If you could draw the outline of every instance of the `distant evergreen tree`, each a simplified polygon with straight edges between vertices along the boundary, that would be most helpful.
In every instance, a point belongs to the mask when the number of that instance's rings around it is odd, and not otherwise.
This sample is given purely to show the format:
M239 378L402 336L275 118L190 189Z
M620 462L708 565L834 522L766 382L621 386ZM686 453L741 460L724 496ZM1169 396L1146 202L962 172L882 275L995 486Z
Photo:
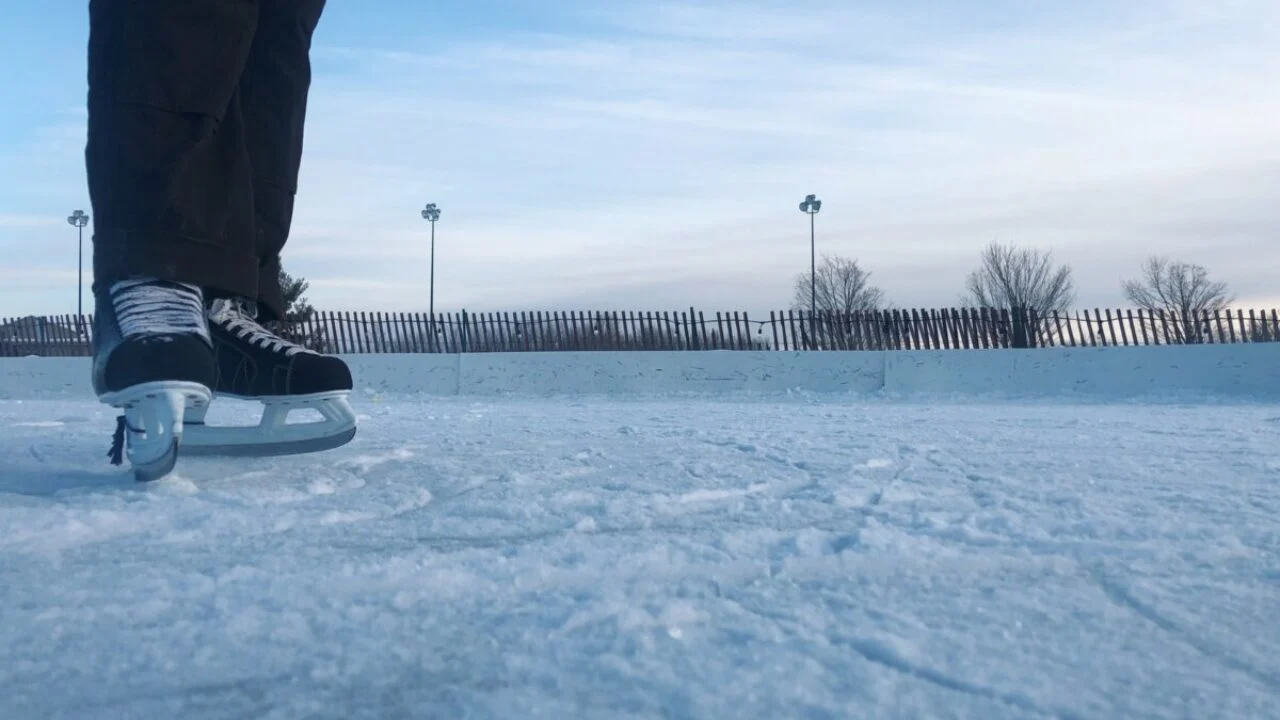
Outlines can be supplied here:
M282 322L275 323L273 330L283 337L317 351L326 352L327 342L325 328L315 322L316 311L304 295L309 288L309 282L303 278L290 276L282 267L279 274L279 279L285 302L285 317Z

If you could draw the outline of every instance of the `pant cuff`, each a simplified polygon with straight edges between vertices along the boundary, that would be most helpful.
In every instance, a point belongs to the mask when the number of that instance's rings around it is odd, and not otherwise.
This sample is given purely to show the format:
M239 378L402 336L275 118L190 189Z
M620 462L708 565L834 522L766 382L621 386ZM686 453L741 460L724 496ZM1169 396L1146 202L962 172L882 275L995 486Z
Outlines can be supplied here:
M182 234L166 231L115 230L95 233L93 260L95 290L113 282L131 277L146 276L198 285L204 288L207 297L238 296L252 299L258 297L258 259L252 254L235 252Z
M286 315L285 300L279 279L281 265L277 257L264 262L259 266L256 299L259 311L259 319L263 321L275 321L284 320Z

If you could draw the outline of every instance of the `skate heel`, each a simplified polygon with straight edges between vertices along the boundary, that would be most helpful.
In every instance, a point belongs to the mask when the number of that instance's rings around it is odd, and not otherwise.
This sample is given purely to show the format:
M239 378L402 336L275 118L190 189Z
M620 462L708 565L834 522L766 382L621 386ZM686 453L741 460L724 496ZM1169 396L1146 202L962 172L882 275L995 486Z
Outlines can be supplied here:
M173 381L160 381L136 385L117 392L103 394L99 400L122 411L110 455L114 464L121 464L126 454L137 479L141 482L151 481L169 474L176 465L181 444L186 408L207 408L212 399L212 390L198 383Z

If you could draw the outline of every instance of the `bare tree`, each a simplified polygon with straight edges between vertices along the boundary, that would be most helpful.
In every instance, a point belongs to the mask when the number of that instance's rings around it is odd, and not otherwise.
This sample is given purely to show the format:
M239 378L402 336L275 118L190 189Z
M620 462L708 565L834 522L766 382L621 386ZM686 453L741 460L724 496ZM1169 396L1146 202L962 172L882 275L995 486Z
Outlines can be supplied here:
M850 314L881 309L885 303L884 290L870 284L870 273L860 267L857 260L835 255L824 255L816 269L816 287L811 285L812 274L806 271L795 278L793 309L809 313L813 304L812 292L816 292L816 309L819 320L817 331L819 338L813 338L811 342L828 344L837 339L825 337L830 333L823 319L830 320L836 332L844 336L838 346L859 349L856 339L863 336L840 319L847 318ZM804 330L810 328L806 322Z
M1051 252L994 243L983 250L980 267L969 274L966 285L968 301L979 307L994 308L1025 308L1034 310L1042 316L1054 311L1065 311L1074 301L1074 285L1069 266L1054 267Z
M982 251L979 267L970 273L967 279L964 301L980 308L1033 311L1038 319L1034 326L1022 324L1016 314L1012 328L998 323L989 331L997 337L1009 335L1008 339L1013 347L1035 347L1044 336L1057 334L1057 327L1050 319L1050 313L1066 311L1074 300L1074 284L1069 266L1055 266L1051 251L992 243Z
M1197 344L1205 342L1210 327L1205 318L1206 313L1215 313L1227 307L1234 299L1229 293L1227 283L1210 281L1208 272L1203 266L1172 260L1162 256L1152 256L1144 262L1141 278L1124 282L1124 292L1129 301L1138 307L1153 313L1166 313L1170 322L1151 322L1152 328L1164 336L1166 342L1177 344Z
M856 260L833 255L824 255L817 268L816 297L816 308L819 313L845 313L878 309L884 304L884 294L881 289L869 284L870 273L862 269ZM809 312L811 305L811 273L805 272L796 277L793 309Z

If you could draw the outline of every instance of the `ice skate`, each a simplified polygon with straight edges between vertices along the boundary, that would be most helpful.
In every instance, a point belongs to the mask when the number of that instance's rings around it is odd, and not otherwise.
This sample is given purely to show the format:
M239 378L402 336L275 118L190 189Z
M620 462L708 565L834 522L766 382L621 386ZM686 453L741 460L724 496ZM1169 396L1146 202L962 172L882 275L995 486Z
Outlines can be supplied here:
M94 318L92 383L100 401L122 410L109 455L114 464L122 464L127 457L138 481L149 481L165 476L175 467L183 438L185 408L206 408L212 397L212 386L216 376L213 349L208 334L201 293L198 287L149 279L135 279L114 283L96 293L97 310Z
M347 399L353 385L349 369L341 359L318 353L282 338L259 324L255 304L244 300L216 299L207 312L218 372L214 386L215 397L262 402L263 410L259 425L223 426L206 424L207 404L188 407L183 452L202 455L269 456L316 452L332 449L348 443L356 434L357 422ZM289 414L307 410L316 410L322 419L314 422L288 422Z

